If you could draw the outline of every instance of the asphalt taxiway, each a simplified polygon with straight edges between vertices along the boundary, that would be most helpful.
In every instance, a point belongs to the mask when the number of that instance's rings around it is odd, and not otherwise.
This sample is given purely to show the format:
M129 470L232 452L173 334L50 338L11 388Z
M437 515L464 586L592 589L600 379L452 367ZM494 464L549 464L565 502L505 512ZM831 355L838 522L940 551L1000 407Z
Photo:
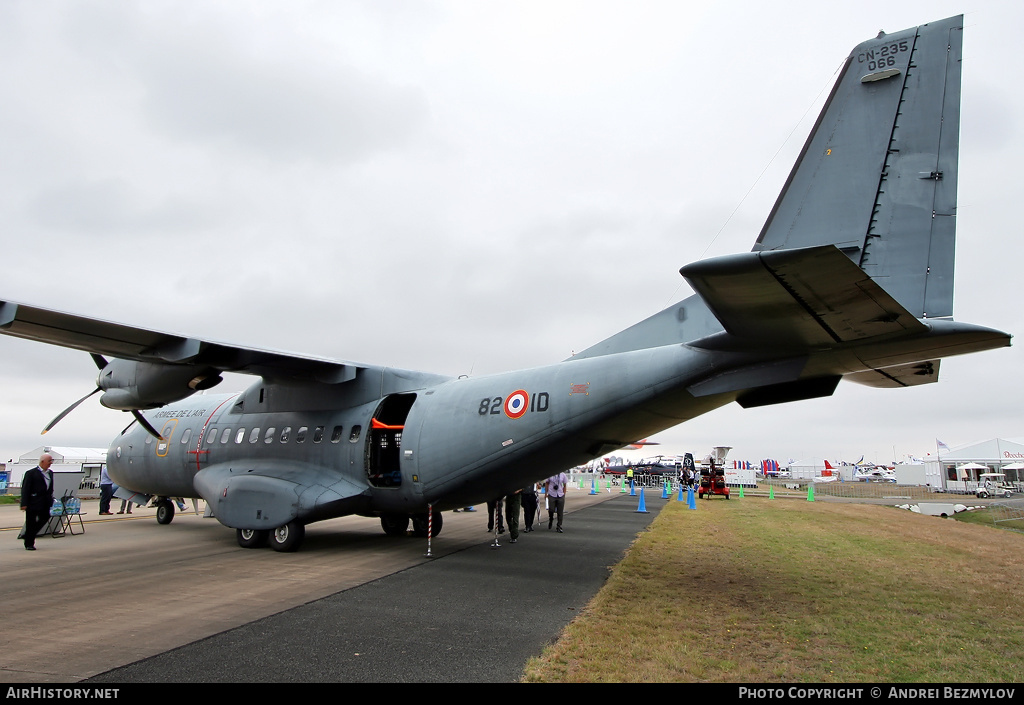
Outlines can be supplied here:
M602 586L611 568L668 501L648 489L641 514L637 495L575 488L568 496L564 534L547 529L546 520L513 545L503 533L496 549L486 527L486 506L473 513L444 513L444 531L428 545L426 539L386 537L376 519L348 517L310 525L301 551L291 554L237 547L234 532L211 519L180 511L170 526L157 525L152 510L136 509L134 514L98 517L96 501L84 503L85 532L58 538L40 537L35 552L25 551L16 535L22 514L16 506L0 506L0 562L3 566L3 598L0 602L0 683L274 682L515 682L527 661L552 641Z

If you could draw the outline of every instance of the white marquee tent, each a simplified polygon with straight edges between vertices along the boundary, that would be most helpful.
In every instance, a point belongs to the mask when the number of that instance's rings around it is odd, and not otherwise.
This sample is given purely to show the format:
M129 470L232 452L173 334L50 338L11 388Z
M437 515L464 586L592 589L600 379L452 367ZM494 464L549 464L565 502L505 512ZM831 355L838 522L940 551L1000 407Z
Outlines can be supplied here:
M940 453L939 460L942 466L947 469L954 467L957 469L957 479L967 479L976 480L980 472L998 472L1007 471L1008 479L1016 481L1024 478L1024 473L1017 474L1024 468L1024 438L1006 439L994 438L989 440L965 444Z
M20 456L16 462L6 465L10 474L9 487L15 488L20 487L23 474L36 466L42 453L49 453L54 459L51 469L55 472L73 472L82 473L82 483L89 487L98 487L100 468L106 461L106 448L93 448L42 446Z

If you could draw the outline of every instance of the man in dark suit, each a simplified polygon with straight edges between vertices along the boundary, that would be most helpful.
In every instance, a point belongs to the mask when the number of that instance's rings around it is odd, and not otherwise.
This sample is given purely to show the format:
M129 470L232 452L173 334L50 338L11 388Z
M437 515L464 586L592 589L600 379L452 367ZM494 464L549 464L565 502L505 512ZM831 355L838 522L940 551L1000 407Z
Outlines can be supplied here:
M35 538L40 529L48 522L50 509L53 502L53 478L50 469L53 459L51 455L44 453L40 458L38 466L25 474L22 481L21 510L26 512L24 543L26 550L35 550Z

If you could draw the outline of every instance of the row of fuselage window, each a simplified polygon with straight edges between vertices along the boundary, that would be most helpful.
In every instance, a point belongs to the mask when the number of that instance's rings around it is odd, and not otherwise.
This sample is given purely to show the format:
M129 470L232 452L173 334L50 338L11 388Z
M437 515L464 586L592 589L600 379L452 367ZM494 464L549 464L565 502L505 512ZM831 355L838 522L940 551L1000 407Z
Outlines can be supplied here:
M221 429L215 427L207 430L202 444L210 446L218 442L222 444L229 444L233 435L235 444L241 444L245 441L247 429L243 427L234 432L232 426ZM269 427L263 434L263 443L272 444L277 440L280 444L288 443L292 437L293 428L289 426L282 428L279 433L276 427ZM305 443L309 432L309 427L303 425L294 433L295 443ZM344 435L343 426L339 425L333 428L330 440L332 444L342 442ZM313 429L312 442L316 444L321 443L324 437L325 426L318 426ZM261 434L261 427L254 427L248 433L248 442L254 444L259 442ZM358 442L361 431L361 426L357 425L352 427L349 436L349 442L354 443ZM183 433L179 442L183 444L188 444L191 438L192 428L187 428ZM153 440L152 436L147 436L147 444Z

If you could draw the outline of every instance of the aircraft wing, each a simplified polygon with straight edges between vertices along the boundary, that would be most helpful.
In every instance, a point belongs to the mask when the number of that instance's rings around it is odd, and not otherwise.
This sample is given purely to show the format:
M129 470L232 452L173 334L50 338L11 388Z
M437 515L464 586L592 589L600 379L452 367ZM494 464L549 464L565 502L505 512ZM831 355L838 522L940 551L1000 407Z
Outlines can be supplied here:
M339 383L352 380L363 366L321 358L236 346L139 328L26 305L9 301L0 301L0 333L126 360L175 364L204 365L220 370L257 375L267 378L288 378L310 380L328 383Z
M905 334L926 330L924 326L837 247L827 245L800 249L755 252L710 259L685 266L680 271L731 335L769 345L811 346L852 341L890 334Z

